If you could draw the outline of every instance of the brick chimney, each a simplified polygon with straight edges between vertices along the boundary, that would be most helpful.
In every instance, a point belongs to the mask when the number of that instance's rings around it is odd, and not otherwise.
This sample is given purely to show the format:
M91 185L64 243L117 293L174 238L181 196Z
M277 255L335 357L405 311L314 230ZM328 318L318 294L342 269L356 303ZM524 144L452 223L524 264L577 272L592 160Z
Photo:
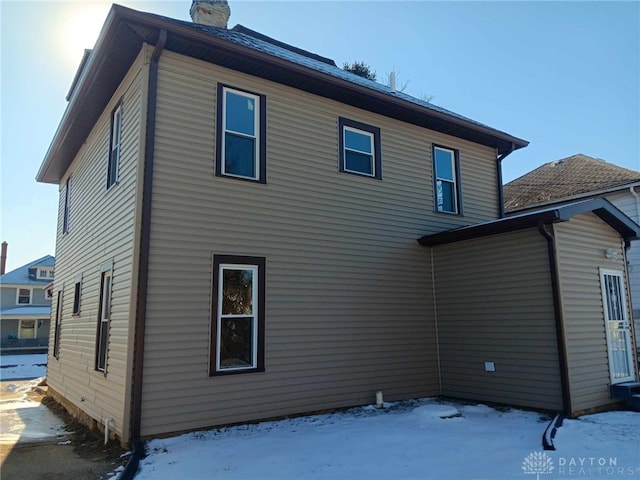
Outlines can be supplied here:
M227 0L193 0L190 10L191 17L194 23L202 24L220 28L227 28L228 21L230 16L230 9Z
M0 275L1 275L5 274L6 264L8 243L4 240L1 245L0 262Z

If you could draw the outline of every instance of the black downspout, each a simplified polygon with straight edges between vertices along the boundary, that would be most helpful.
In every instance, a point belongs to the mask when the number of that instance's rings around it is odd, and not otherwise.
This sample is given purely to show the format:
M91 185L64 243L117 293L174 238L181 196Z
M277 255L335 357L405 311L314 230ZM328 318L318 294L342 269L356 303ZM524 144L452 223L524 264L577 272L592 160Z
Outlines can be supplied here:
M569 376L564 329L562 320L563 318L560 297L558 268L557 270L557 256L555 240L552 234L548 232L543 221L538 224L538 230L543 237L547 240L548 254L554 308L558 356L559 356L563 403L563 412L566 417L570 417L572 411L570 390L569 387Z
M120 476L120 480L132 479L137 472L140 458L144 456L144 448L140 438L141 429L142 392L147 290L148 286L149 251L151 228L152 186L153 178L156 120L158 69L159 58L165 46L167 38L167 31L162 29L150 60L148 81L147 116L145 138L145 150L142 201L141 226L138 277L137 302L136 306L133 379L131 424L130 437L133 447L133 453L125 469Z
M514 143L512 143L509 151L505 152L504 154L500 155L496 158L496 170L498 189L498 206L499 218L504 218L505 215L504 202L503 181L501 164L503 160L514 151L515 151L516 147Z

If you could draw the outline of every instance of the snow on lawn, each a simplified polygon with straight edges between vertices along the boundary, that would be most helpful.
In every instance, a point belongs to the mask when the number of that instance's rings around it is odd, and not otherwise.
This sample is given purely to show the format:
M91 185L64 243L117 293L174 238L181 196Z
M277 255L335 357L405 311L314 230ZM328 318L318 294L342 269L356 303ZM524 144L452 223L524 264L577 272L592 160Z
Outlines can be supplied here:
M523 468L523 459L534 452L542 455L541 437L550 419L538 413L512 409L498 410L482 405L466 405L429 399L393 403L383 411L367 406L340 413L313 416L191 433L176 437L150 441L136 480L167 479L413 479L489 479L537 478ZM539 475L544 479L555 478L562 461L567 467L571 457L617 457L620 465L635 468L635 477L640 476L640 413L615 412L584 417L579 420L567 421L556 437L557 451L544 453L555 467L554 475Z
M46 375L47 354L27 354L21 355L0 355L0 380L10 380L14 379L42 377Z

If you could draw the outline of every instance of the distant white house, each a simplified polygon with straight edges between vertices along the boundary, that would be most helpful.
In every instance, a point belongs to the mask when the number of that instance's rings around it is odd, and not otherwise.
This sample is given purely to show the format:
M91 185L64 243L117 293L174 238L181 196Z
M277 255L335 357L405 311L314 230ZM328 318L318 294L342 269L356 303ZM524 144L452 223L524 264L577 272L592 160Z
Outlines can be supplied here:
M14 350L46 350L48 345L51 308L51 290L47 291L46 287L51 284L54 277L54 266L55 260L54 256L47 255L0 276L0 316L2 337L0 347L3 351Z

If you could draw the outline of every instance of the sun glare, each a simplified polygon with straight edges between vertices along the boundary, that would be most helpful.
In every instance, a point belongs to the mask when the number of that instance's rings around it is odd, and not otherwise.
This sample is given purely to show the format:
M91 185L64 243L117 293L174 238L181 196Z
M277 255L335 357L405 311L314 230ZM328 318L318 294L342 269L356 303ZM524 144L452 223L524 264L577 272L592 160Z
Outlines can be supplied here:
M63 13L58 22L57 35L60 53L68 67L74 69L78 66L85 49L92 49L99 35L102 26L110 7L110 2L88 2L72 2L64 3Z

